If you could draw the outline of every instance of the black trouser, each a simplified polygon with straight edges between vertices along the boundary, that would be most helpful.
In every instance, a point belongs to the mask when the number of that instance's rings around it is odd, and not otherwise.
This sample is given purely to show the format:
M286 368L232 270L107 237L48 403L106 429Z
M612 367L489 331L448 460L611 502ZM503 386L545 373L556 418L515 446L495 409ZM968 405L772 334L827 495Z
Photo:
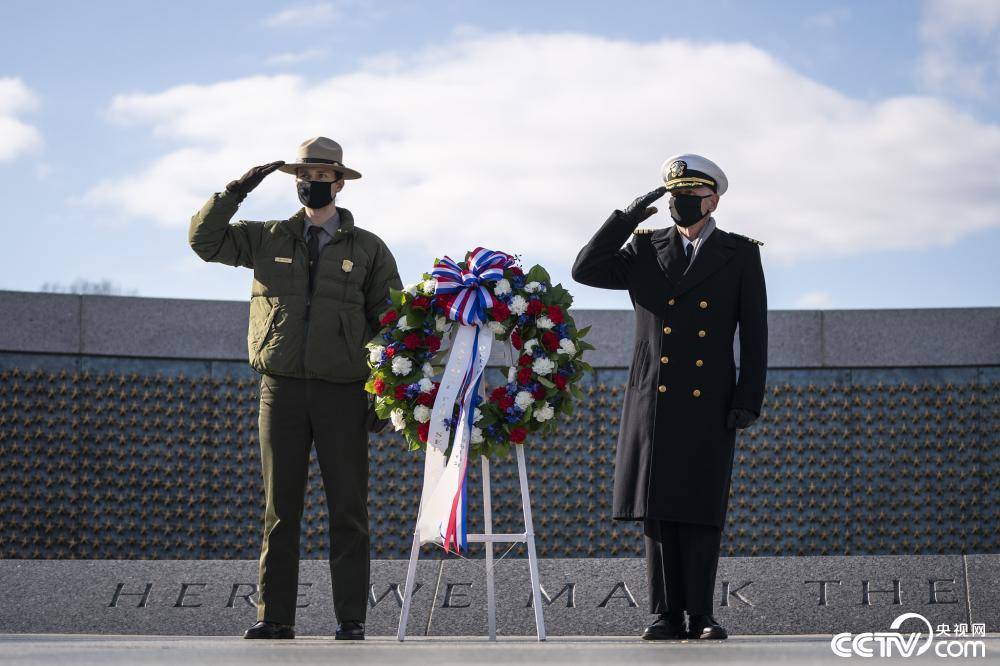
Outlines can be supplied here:
M689 614L712 614L712 603L721 539L722 529L714 526L648 519L644 523L647 575L650 612L654 614L687 610Z
M370 570L367 500L368 482L368 436L366 425L367 399L362 382L334 383L321 380L262 375L260 383L259 433L266 504L263 543L260 559L258 619L294 625L297 598L301 523L311 447L315 444L326 496L329 521L330 565L334 606L338 621L366 621Z

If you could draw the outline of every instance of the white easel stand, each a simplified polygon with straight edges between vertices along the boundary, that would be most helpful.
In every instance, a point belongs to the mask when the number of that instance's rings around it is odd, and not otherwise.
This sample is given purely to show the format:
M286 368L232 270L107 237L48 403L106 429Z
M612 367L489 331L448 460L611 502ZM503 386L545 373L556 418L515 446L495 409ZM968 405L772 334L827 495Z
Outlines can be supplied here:
M515 444L519 474L525 532L517 534L493 534L492 526L489 458L482 456L483 493L485 534L467 534L468 541L485 543L489 640L496 641L496 605L494 584L493 543L525 543L527 548L537 636L539 642L546 639L538 570L524 452L522 444ZM412 595L412 590L420 548L419 539L415 529L409 560L397 637L400 642L404 642Z

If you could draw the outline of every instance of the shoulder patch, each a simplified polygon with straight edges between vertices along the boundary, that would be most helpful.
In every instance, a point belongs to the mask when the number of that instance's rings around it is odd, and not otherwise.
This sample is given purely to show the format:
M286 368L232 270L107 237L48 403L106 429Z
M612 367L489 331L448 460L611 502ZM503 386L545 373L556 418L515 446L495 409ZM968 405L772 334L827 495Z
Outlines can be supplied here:
M764 243L760 241L741 234L730 232L730 234L736 237L741 238L747 241L751 242L760 246L764 246Z
M639 236L651 234L656 231L655 229L645 228L637 229L632 232L635 235Z

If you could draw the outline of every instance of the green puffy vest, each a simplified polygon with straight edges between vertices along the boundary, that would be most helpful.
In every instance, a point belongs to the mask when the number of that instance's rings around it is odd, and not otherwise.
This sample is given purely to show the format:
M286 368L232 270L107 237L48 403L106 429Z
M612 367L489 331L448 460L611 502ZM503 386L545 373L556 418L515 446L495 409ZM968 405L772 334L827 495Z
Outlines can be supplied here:
M255 272L251 294L247 343L250 365L260 373L346 382L366 379L369 373L365 344L380 330L379 317L388 307L389 288L402 288L395 261L385 243L371 232L355 227L351 211L338 207L341 225L333 239L321 248L313 292L309 295L308 252L304 232L306 221L304 208L288 219L260 222L243 220L230 224L243 197L227 192L215 193L190 222L189 242L194 251L206 261L250 268Z

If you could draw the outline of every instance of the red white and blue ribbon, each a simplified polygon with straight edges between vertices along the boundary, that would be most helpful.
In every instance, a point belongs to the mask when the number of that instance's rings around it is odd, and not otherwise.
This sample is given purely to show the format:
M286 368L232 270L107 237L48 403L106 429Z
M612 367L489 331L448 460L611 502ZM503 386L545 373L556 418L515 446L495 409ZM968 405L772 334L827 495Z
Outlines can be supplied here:
M466 474L476 398L492 346L493 332L485 325L487 318L486 311L494 305L494 298L486 283L498 281L515 258L505 253L478 248L468 256L468 268L464 269L448 257L436 262L432 275L438 281L435 293L449 296L445 306L447 316L460 324L452 342L449 357L432 410L425 458L424 481L417 530L421 543L441 543L447 552L457 552L467 547L466 510ZM453 414L457 403L458 416L451 433L446 423ZM451 441L451 454L446 458L444 453Z
M483 325L486 321L486 311L494 305L493 295L485 283L497 281L503 277L503 272L514 260L512 256L502 252L493 251L477 247L468 257L468 268L464 269L447 256L437 262L431 274L437 281L435 293L449 296L445 306L447 317L464 325Z

